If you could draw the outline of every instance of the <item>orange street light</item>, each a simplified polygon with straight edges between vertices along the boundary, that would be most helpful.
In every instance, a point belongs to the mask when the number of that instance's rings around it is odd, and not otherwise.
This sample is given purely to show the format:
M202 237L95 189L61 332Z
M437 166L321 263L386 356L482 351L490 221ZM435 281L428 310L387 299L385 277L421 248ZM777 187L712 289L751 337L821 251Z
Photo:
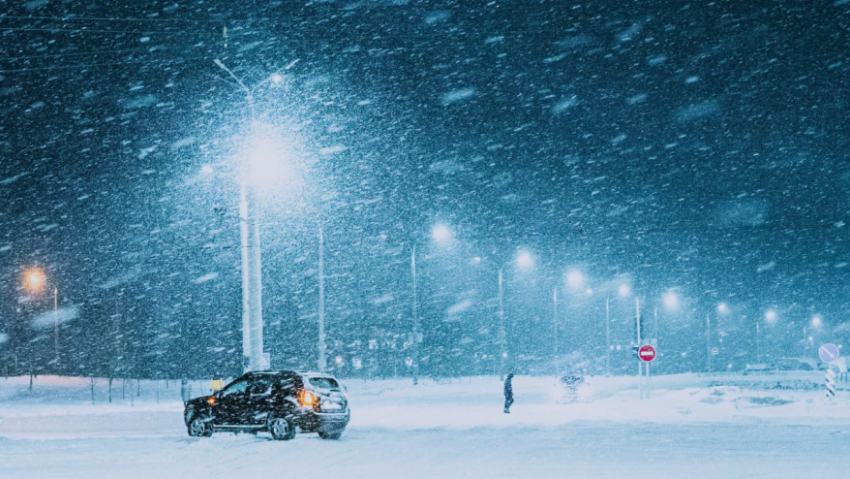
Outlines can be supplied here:
M24 271L24 285L26 289L32 292L40 292L44 287L46 283L46 278L44 272L38 268L30 268Z

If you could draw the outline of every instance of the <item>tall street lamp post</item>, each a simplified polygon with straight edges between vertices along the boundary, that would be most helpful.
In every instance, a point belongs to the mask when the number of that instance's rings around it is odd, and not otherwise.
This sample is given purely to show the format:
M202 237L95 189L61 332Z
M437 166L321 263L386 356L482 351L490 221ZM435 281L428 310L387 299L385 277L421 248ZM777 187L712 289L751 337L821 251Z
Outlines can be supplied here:
M558 289L556 286L553 290L553 331L554 335L553 348L553 365L556 369L557 373L557 362L559 350L559 339L558 316L558 297L557 293Z
M246 371L261 370L269 366L264 360L263 351L262 286L260 227L256 207L255 193L247 178L247 162L243 161L242 170L242 179L240 187L240 225L242 276L243 366ZM269 82L279 83L282 79L278 72L274 74L250 88L217 58L214 63L231 76L245 93L252 122L255 118L254 93L259 87Z
M58 369L60 363L59 346L59 330L58 307L58 287L54 286L54 359L55 367Z
M418 385L420 369L421 345L423 341L423 335L421 331L421 325L419 316L418 303L416 253L416 244L411 245L411 255L410 262L412 282L412 313L413 317L412 336L413 356L412 360L413 374L413 384ZM452 239L452 232L449 227L443 224L435 224L431 231L431 238L435 241L444 245Z
M507 343L507 333L505 325L504 298L504 279L503 268L500 267L498 271L498 295L499 309L498 313L499 321L499 327L500 365L500 379L503 381L506 373L506 366L510 363L508 360L509 353ZM528 270L534 267L535 261L534 257L528 251L520 250L517 254L515 261L516 268L523 270Z
M412 304L413 326L412 331L413 353L413 384L417 386L419 377L420 345L420 324L418 312L417 284L416 267L416 250L415 245L411 248L411 259L412 289Z
M324 243L323 228L319 228L319 257L318 268L319 290L319 304L318 319L319 323L318 340L318 368L320 372L326 372L326 354L325 335L324 306Z
M505 327L504 314L503 283L503 269L499 267L498 274L498 304L499 308L498 312L499 322L498 340L499 344L499 366L500 380L504 380L505 372L505 364L507 356L506 336L507 336Z

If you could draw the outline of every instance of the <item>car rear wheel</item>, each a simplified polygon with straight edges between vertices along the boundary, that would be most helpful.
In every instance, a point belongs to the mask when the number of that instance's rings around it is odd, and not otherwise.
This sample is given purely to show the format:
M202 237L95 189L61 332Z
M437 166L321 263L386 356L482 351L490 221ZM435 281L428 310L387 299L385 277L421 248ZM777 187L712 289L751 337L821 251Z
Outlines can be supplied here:
M333 430L318 430L318 434L321 439L328 440L339 440L343 432L343 429L335 429Z
M288 419L280 417L274 417L269 420L268 427L268 431L274 440L290 440L294 438L296 434L296 430L294 424Z
M201 437L199 436L207 437L211 436L213 432L211 426L205 418L201 416L197 416L191 420L188 426L188 432L189 436L196 437Z

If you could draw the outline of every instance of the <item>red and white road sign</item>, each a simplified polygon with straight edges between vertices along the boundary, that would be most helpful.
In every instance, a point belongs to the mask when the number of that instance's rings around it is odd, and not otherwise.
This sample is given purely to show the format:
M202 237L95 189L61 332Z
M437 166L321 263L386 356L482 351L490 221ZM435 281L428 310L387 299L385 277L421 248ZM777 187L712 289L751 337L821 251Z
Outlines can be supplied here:
M656 352L654 348L649 345L645 345L640 348L638 352L638 356L640 360L646 362L650 362L654 360L656 356Z

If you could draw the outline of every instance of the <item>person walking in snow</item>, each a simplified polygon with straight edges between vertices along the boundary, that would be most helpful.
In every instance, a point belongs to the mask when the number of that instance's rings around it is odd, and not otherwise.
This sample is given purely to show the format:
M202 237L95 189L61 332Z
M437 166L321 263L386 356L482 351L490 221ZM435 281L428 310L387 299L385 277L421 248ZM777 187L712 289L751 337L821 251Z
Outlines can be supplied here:
M514 401L513 397L512 384L513 373L509 373L506 378L504 384L504 390L505 400L504 413L508 414L510 411L509 410Z

